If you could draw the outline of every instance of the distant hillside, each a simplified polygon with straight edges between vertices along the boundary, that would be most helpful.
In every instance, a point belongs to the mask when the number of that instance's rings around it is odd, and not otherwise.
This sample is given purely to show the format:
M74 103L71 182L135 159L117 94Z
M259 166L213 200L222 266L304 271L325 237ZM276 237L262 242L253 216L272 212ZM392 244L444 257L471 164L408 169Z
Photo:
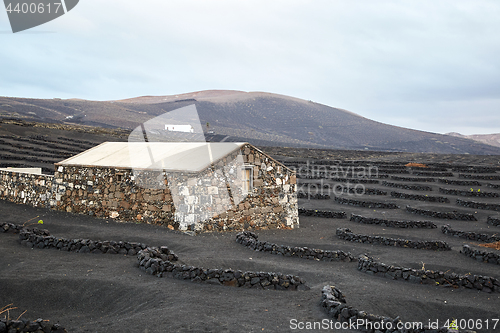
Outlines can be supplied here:
M274 94L258 92L224 91L212 90L169 96L146 96L117 101L90 101L75 99L64 100L58 99L33 99L0 97L0 116L22 118L28 120L63 122L71 121L87 125L132 129L151 118L188 105L196 104L202 125L209 123L209 129L215 132L215 136L226 141L248 141L257 145L342 149L440 153L500 154L500 147L495 147L465 138L437 134L388 125L365 118L348 111L300 99ZM67 117L74 116L72 120Z
M445 134L448 135L458 137L471 139L480 142L490 145L498 147L500 147L500 133L492 134L483 134L467 135L463 135L459 133L451 132L453 133L449 133Z

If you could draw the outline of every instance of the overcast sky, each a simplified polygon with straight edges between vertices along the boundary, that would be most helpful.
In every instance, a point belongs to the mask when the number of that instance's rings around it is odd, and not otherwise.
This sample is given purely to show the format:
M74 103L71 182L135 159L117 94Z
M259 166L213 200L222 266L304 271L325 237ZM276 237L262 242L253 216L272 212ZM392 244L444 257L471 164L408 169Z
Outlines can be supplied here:
M6 11L0 7L0 96L47 98L81 98L93 100L112 100L147 95L167 95L211 89L221 89L271 92L297 97L348 110L377 121L400 126L440 133L455 131L465 134L500 133L500 1L410 0L393 1L321 0L302 1L252 0L203 1L177 0L82 0L74 9L56 20L23 32L12 34Z

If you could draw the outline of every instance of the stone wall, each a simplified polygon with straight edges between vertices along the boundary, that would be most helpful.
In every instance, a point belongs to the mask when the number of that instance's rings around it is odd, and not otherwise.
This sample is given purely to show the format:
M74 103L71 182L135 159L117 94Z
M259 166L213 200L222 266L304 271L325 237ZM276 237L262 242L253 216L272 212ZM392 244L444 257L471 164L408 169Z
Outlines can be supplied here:
M496 218L496 217L489 216L487 219L487 223L494 226L500 226L500 218Z
M404 228L429 228L427 229L437 228L436 224L430 221L404 221L390 220L374 218L365 217L360 215L351 214L350 221L366 224L371 224L380 225L385 227Z
M398 247L410 248L440 251L451 250L451 248L446 242L440 241L415 241L406 239L385 237L386 236L373 236L357 234L352 233L350 229L346 228L337 228L336 235L341 239L349 241L362 243L373 244Z
M405 323L400 320L398 316L394 318L367 313L366 311L359 310L347 305L346 299L340 290L334 286L324 286L322 290L321 304L329 316L341 323L347 323L350 325L332 325L340 330L340 328L358 330L362 332L370 332L417 333L449 333L450 331L447 327L435 328L422 325L422 327L415 327L413 322ZM461 333L472 333L475 331L459 330L452 330L452 332Z
M354 261L354 257L351 253L342 251L341 250L335 251L316 249L312 249L305 247L293 247L266 242L262 242L258 240L258 236L254 233L250 232L241 232L236 235L236 242L241 244L253 250L258 251L268 252L272 254L280 255L288 257L298 257L311 260L332 261Z
M425 284L443 286L447 286L464 287L470 289L482 290L489 293L494 292L500 292L500 280L493 277L476 275L460 275L455 273L409 268L394 266L376 262L371 258L365 255L358 258L358 270L370 274L396 280L403 280L418 284Z
M271 272L243 272L239 270L225 269L208 269L192 266L173 263L171 261L162 259L158 251L148 248L138 253L139 267L149 274L159 277L163 277L170 275L174 278L178 279L189 280L193 282L206 283L236 287L241 287L271 290L308 290L305 280L297 276Z
M488 242L487 243L500 241L500 236L493 235L483 234L472 232L467 232L459 230L454 230L449 226L451 225L443 225L441 228L442 233L457 237L469 240L484 242Z
M432 217L442 219L456 220L471 221L477 221L476 217L472 214L467 213L449 212L440 212L422 209L414 208L407 205L406 208L407 212L423 216Z
M438 182L441 183L450 185L469 186L479 186L483 185L479 182L475 181L463 181L459 180L443 179L438 179Z
M462 200L457 198L456 203L457 205L470 208L479 209L489 210L500 211L500 204L495 204L479 202Z
M469 257L482 262L500 265L500 252L494 253L496 252L490 252L473 249L468 245L463 245L463 249L459 252Z
M0 332L11 333L11 332L22 333L32 332L57 333L67 333L66 329L60 325L56 323L52 323L48 320L38 319L34 321L31 321L24 318L21 318L17 320L12 320L0 319Z
M399 206L393 203L378 202L368 201L357 200L338 197L335 197L334 200L338 203L346 205L361 207L368 208L378 208L393 209L397 209L400 207Z
M26 204L37 207L49 207L53 197L54 177L50 175L43 175L0 170L0 198L5 199L20 204Z
M453 195L457 195L471 197L486 197L493 198L500 197L500 194L496 192L488 192L480 191L469 190L463 190L451 189L439 188L439 192L445 194Z
M459 178L469 179L486 180L500 180L500 175L486 175L468 174L459 174Z
M391 197L403 199L413 200L424 201L433 202L448 203L450 202L448 198L439 196L432 196L424 195L410 194L399 192L393 191L390 193Z
M318 217L329 218L335 218L342 219L347 217L346 213L344 212L330 211L308 209L300 208L298 209L299 215L308 216Z
M431 186L413 185L409 185L400 183L396 183L384 181L382 183L383 187L384 186L409 190L420 191L432 191L432 187Z

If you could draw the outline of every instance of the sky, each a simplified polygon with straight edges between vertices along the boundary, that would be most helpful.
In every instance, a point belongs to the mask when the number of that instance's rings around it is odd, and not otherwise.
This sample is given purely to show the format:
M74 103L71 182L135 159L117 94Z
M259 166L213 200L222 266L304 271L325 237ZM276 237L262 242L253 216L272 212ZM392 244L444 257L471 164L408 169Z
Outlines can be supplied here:
M146 95L170 95L210 89L261 91L292 96L351 111L367 118L388 124L438 133L487 134L500 132L500 1L494 0L404 0L396 1L370 0L316 0L312 1L282 0L210 0L80 0L77 6L66 14L41 26L13 34L4 8L0 8L0 96L40 98L80 98L92 100L114 100Z

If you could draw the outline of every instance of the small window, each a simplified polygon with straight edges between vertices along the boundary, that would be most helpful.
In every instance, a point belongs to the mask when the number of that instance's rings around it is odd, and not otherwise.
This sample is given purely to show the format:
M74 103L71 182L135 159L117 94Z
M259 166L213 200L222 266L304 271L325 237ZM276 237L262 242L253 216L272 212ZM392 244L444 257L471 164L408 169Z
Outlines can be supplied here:
M252 166L244 166L242 169L242 187L243 193L249 194L248 193L252 192L253 188L253 171Z

